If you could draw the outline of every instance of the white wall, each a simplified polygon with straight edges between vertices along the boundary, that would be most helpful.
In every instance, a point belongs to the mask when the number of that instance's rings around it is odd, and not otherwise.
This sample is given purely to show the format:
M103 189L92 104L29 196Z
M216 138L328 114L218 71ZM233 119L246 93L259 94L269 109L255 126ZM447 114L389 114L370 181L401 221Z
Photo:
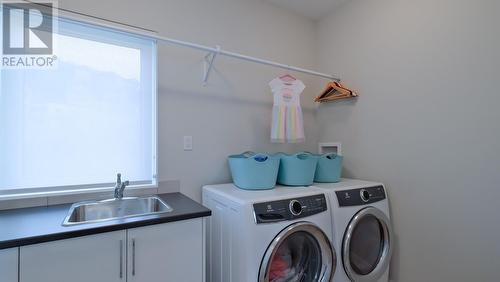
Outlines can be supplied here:
M162 45L159 50L159 180L181 180L181 192L197 200L201 199L201 185L231 181L226 159L227 155L247 150L272 151L315 150L318 136L314 107L312 101L317 92L306 76L297 75L307 86L302 98L305 120L306 144L292 146L271 144L269 140L272 97L267 84L271 79L283 72L275 68L219 57L216 62L216 71L211 74L209 86L205 87L201 85L203 52ZM261 1L245 0L158 0L154 1L110 0L106 1L94 0L79 1L60 0L59 7L111 20L155 30L161 35L213 46L220 44L224 49L308 68L313 68L315 55L315 25L311 22ZM193 135L194 150L190 153L182 150L183 135Z
M389 189L397 243L391 274L394 281L409 282L436 281L499 281L500 245L498 241L500 225L498 200L500 196L500 119L498 85L500 70L499 1L471 0L381 0L373 1L351 0L319 23L319 59L323 71L339 73L347 84L359 90L360 96L357 102L339 102L321 106L319 111L320 141L342 141L345 158L345 175L363 179L383 181Z

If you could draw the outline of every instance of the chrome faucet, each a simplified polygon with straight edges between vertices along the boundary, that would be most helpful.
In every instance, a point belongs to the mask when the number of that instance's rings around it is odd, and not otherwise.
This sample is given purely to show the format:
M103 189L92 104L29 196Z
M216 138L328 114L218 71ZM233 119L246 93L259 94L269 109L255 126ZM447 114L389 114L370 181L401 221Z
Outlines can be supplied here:
M123 198L123 193L125 188L129 185L129 181L128 180L123 182L121 180L121 175L119 172L117 175L117 180L115 186L114 195L115 199L119 199Z

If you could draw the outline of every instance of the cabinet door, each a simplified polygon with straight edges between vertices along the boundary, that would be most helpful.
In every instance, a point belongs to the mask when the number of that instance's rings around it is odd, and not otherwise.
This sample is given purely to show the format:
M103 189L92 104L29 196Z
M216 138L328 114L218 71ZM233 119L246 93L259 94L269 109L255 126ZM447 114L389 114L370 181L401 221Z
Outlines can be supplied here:
M204 249L203 218L180 221L138 228L128 230L128 282L199 282L204 281Z
M0 281L5 282L18 282L18 248L13 248L9 249L0 250Z
M112 232L45 243L21 247L20 250L20 282L122 282L126 281L126 272L125 268L126 264L126 231Z

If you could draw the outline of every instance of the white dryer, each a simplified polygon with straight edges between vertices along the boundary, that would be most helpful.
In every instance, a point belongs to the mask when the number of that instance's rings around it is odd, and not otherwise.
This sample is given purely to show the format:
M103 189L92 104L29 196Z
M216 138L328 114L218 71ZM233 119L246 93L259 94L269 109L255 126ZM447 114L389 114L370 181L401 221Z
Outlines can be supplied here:
M349 179L343 179L337 183L315 183L314 186L324 190L328 196L331 206L333 226L334 246L337 251L338 259L338 265L333 282L388 282L389 267L393 246L393 236L390 219L388 198L383 184L374 182Z
M321 189L310 187L277 187L271 190L259 191L247 191L236 188L233 184L203 186L203 204L212 210L212 216L207 219L207 282L260 282L283 281L326 282L331 281L336 267L336 253L332 246L332 236L331 215L327 198Z

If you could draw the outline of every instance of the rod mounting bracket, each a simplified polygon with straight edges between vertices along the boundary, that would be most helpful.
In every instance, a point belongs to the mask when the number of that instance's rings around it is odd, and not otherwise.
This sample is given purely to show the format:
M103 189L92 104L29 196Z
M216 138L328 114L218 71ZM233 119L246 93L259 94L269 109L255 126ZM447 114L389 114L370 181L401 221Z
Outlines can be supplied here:
M203 86L205 86L207 85L210 73L213 68L214 62L216 57L220 52L221 48L222 47L218 45L215 47L215 51L211 52L206 55L205 54L204 63L204 67L203 82Z

